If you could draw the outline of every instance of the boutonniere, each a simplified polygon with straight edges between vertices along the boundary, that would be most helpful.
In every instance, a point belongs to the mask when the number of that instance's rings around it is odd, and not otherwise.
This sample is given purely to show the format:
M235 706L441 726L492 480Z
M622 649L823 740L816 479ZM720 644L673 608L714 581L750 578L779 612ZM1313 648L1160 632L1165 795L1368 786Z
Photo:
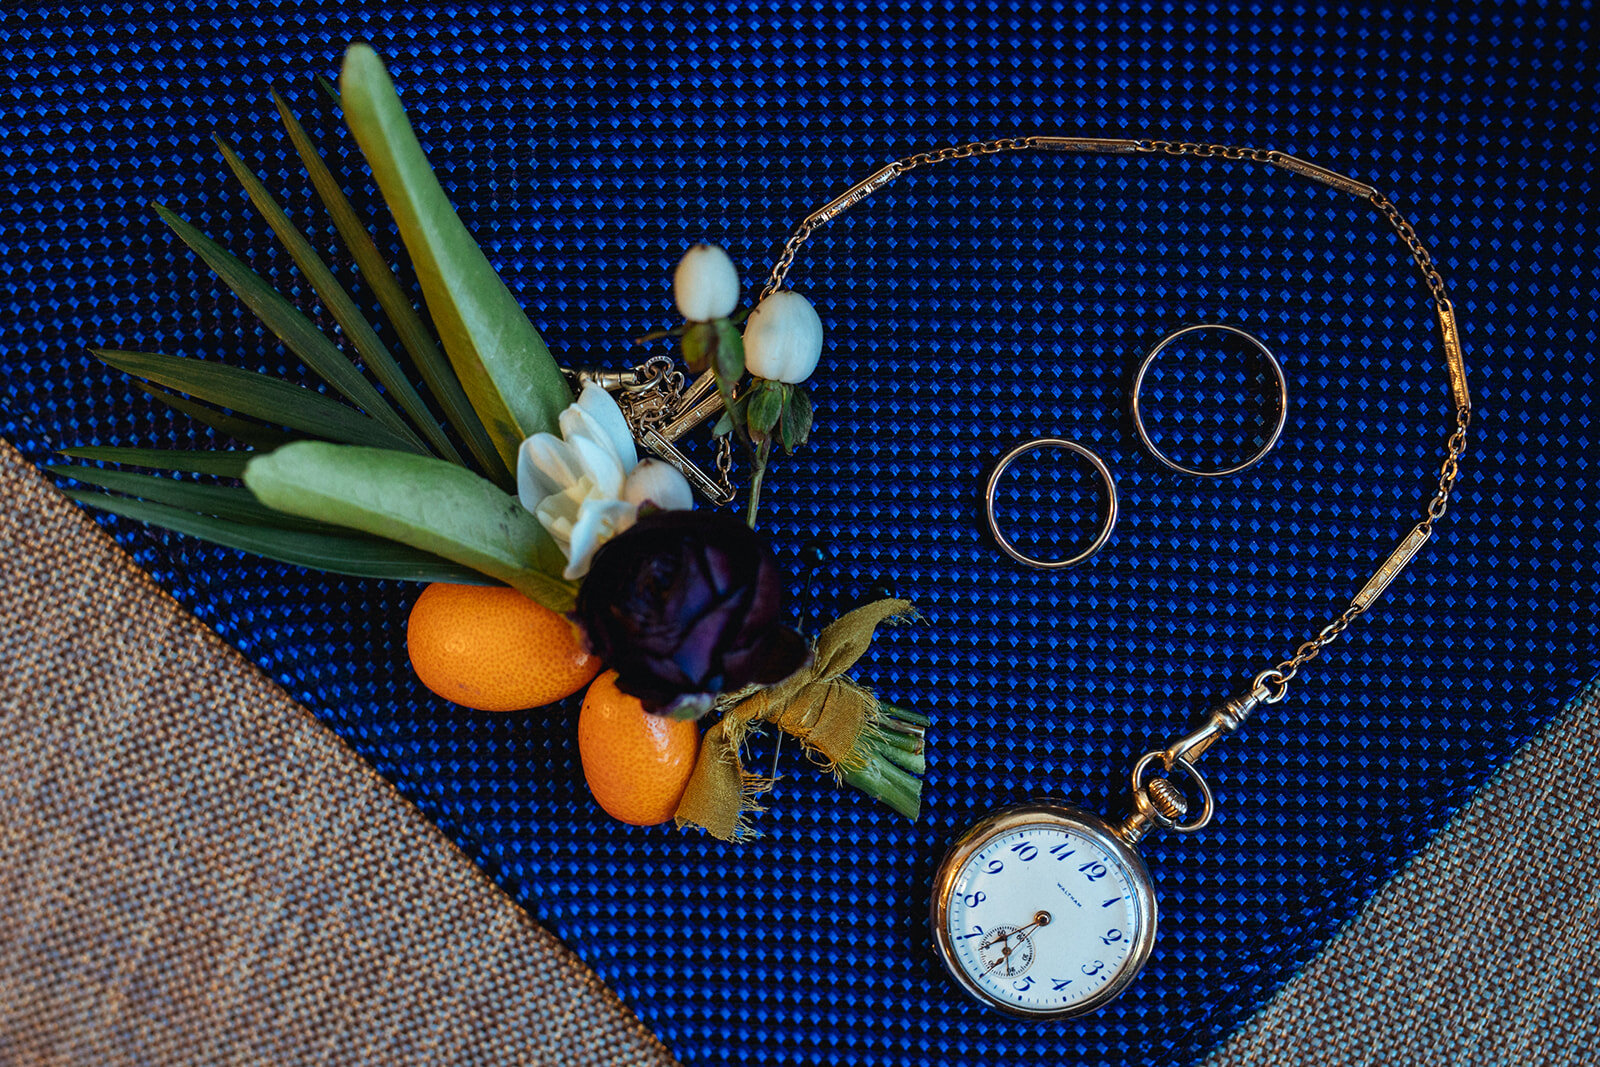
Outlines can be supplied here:
M745 771L739 757L748 736L765 725L789 733L840 780L916 817L926 719L882 704L848 674L883 621L911 616L911 605L893 599L855 611L808 639L792 618L786 576L756 525L762 483L778 447L790 455L807 442L815 413L805 385L822 355L823 324L804 296L780 290L741 313L738 273L726 253L711 244L692 247L677 266L672 287L682 322L638 340L673 342L673 350L626 369L563 368L456 213L425 157L385 67L368 46L347 50L336 100L397 230L420 290L421 308L380 253L371 228L284 98L272 95L279 117L341 244L338 261L327 263L242 156L220 139L221 157L339 331L336 336L170 205L155 208L159 217L326 387L325 391L189 354L94 350L100 361L137 379L146 393L210 427L215 448L83 445L64 454L90 464L53 468L84 486L68 495L98 508L228 547L331 573L425 583L407 624L408 652L422 684L464 707L506 713L584 695L577 730L584 771L598 802L615 817L641 825L676 820L730 839L745 836L766 781ZM673 443L716 415L716 476L693 465ZM742 518L708 505L732 501L731 465L742 453L750 474ZM353 281L371 293L389 328L378 330L349 293Z

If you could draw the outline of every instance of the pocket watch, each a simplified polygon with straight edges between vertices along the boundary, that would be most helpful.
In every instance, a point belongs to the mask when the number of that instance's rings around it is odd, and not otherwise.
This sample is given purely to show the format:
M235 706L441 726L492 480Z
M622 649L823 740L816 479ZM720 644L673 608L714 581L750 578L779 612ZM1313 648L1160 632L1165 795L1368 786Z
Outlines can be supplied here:
M1043 800L999 810L972 827L953 845L937 873L931 921L938 953L958 983L977 1000L1009 1014L1069 1016L1091 1011L1117 996L1136 976L1151 951L1157 930L1157 905L1146 863L1106 820L1065 803Z
M1151 953L1157 933L1158 909L1152 877L1136 846L1155 826L1186 834L1205 827L1214 815L1213 794L1193 764L1216 740L1237 728L1259 704L1276 699L1268 677L1258 677L1250 692L1221 704L1201 727L1165 749L1144 754L1132 771L1132 812L1116 823L1063 801L1042 799L995 811L968 829L948 850L934 877L930 918L936 953L961 988L984 1005L1009 1014L1027 1017L1070 1017L1092 1012L1118 996L1135 980ZM1199 811L1191 817L1189 797L1169 777L1180 771L1198 794Z

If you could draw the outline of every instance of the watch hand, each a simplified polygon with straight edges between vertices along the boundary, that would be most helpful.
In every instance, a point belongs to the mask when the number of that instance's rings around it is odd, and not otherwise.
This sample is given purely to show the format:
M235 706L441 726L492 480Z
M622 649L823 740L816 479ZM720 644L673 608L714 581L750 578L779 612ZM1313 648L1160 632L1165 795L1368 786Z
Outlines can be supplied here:
M1007 935L1007 942L1012 936L1025 935L1034 928L1050 924L1051 918L1050 914L1044 911L1036 912L1033 922L1025 926L1014 931L1012 935Z
M1038 927L1048 925L1053 919L1048 911L1041 910L1035 913L1033 922L1004 935L999 941L990 941L989 945L1001 947L1001 953L995 961L984 968L985 975L1008 961L1013 951L1012 938L1020 936L1025 940L1029 932Z

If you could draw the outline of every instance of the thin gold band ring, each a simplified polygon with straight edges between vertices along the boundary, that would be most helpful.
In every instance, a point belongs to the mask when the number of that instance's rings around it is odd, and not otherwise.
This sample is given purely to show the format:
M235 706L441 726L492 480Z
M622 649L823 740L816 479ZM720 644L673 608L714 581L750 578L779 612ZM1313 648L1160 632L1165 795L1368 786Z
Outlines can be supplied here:
M1116 485L1111 472L1097 454L1074 442L1058 438L1037 438L1018 445L1001 458L988 479L985 496L988 526L998 546L1013 559L1029 567L1050 570L1070 568L1089 559L1105 544L1115 526L1118 509ZM1085 458L1096 471L1107 491L1107 505L1102 524L1093 541L1085 550L1073 556L1058 560L1040 560L1024 554L1010 540L1001 529L996 514L996 501L999 482L1005 471L1021 456L1046 447L1073 452Z
M1152 457L1168 468L1182 473L1205 478L1217 478L1242 472L1260 462L1277 444L1286 423L1288 400L1286 379L1279 361L1261 340L1239 328L1219 323L1202 323L1182 327L1168 334L1146 353L1138 367L1131 388L1130 405L1133 424L1139 440ZM1140 400L1146 373L1159 354L1180 337L1203 330L1223 331L1241 338L1261 354L1276 380L1278 407L1276 424L1260 449L1241 463L1227 468L1208 469L1183 466L1165 455L1156 445L1146 430Z

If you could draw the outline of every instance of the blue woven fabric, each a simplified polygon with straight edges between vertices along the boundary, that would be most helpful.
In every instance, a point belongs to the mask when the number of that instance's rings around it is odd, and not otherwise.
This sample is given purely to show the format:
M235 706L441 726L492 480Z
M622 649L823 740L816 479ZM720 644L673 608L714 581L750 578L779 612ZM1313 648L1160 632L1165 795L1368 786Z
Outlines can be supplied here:
M570 707L501 717L461 711L428 695L407 670L403 625L414 587L311 575L112 519L107 527L171 593L307 704L593 966L687 1063L1186 1063L1258 1006L1594 668L1597 569L1592 388L1600 257L1594 222L1595 29L1586 10L1484 6L1440 15L1158 11L966 12L941 2L755 11L740 5L617 2L566 12L519 5L257 4L243 17L176 0L150 19L113 3L8 4L0 76L1 431L37 462L74 443L184 445L211 439L87 357L88 344L205 356L310 379L154 219L145 202L162 199L231 245L278 284L306 295L208 144L212 129L233 140L303 220L312 201L265 97L278 84L329 145L344 144L311 76L334 74L345 42L368 38L383 54L462 213L564 361L622 361L627 338L671 321L669 273L683 247L707 237L733 250L753 291L795 221L886 160L928 147L1028 132L1191 138L1281 148L1368 180L1400 201L1439 256L1463 321L1478 420L1456 507L1416 563L1293 694L1206 761L1222 810L1207 834L1148 842L1164 915L1150 968L1123 999L1093 1018L1047 1026L1002 1019L964 1001L937 969L925 924L927 884L946 842L992 805L1046 792L1097 808L1122 795L1129 764L1337 614L1430 496L1448 425L1448 389L1431 308L1400 244L1364 203L1261 166L1024 154L948 164L910 174L817 235L792 277L817 303L829 333L813 446L770 477L764 520L790 563L812 539L828 551L813 575L821 614L843 609L881 584L915 600L926 620L883 637L859 677L936 720L923 819L913 826L817 775L792 753L757 842L738 848L669 829L629 830L597 812L580 777ZM1163 470L1138 451L1123 413L1132 362L1169 327L1209 318L1258 333L1283 360L1294 397L1283 443L1248 475L1208 484ZM1117 472L1124 516L1093 564L1063 574L1022 571L982 534L981 484L992 461L1015 441L1050 432L1082 440ZM1031 545L1079 542L1093 510L1074 469L1040 462L1021 472L1004 509ZM1232 440L1242 376L1166 371L1154 399L1203 448Z

